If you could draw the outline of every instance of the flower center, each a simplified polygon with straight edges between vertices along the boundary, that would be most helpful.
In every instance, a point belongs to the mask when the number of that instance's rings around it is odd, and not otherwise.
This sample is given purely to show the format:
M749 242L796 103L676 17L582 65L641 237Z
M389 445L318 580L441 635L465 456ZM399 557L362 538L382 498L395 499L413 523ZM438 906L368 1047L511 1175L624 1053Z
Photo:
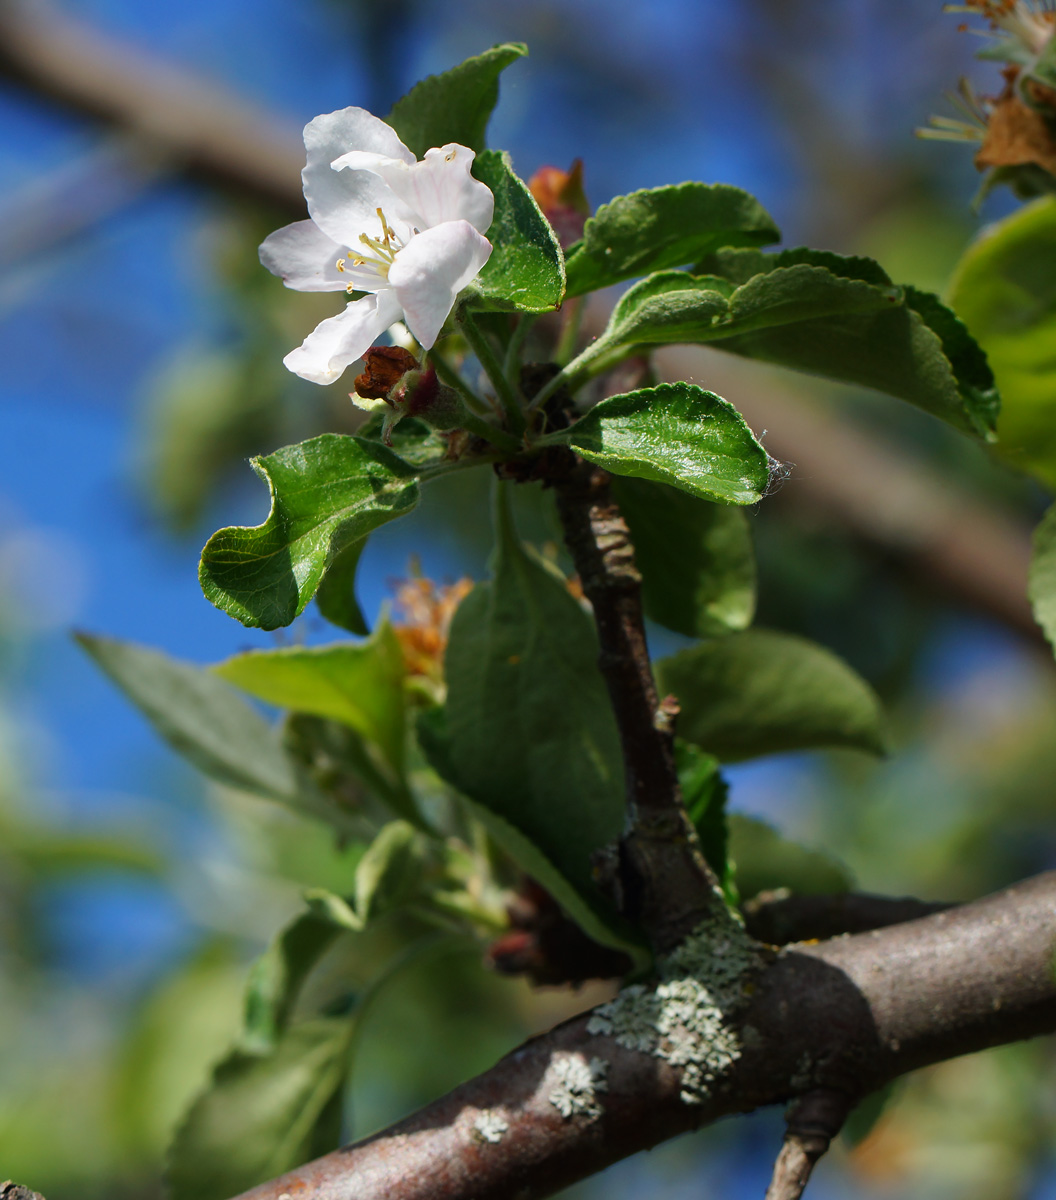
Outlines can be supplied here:
M359 237L359 242L366 249L357 253L351 260L352 267L367 267L375 271L381 278L386 279L397 254L405 246L388 223L381 207L376 209L381 227L381 238L374 238L363 232ZM344 272L347 261L344 257L337 260L336 267L339 272ZM351 293L357 289L350 283L345 290Z

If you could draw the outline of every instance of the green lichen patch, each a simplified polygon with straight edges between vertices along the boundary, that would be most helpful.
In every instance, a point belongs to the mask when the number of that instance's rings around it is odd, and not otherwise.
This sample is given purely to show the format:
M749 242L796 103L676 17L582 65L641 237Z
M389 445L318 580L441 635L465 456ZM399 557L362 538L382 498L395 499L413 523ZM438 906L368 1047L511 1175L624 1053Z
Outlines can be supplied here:
M708 921L666 959L661 969L661 982L652 988L638 983L623 990L615 1000L596 1009L587 1024L589 1033L613 1037L622 1047L655 1056L681 1069L681 1099L688 1104L701 1104L710 1095L712 1083L727 1074L742 1052L741 1040L731 1017L744 1001L746 981L759 965L758 953L744 931L732 922Z

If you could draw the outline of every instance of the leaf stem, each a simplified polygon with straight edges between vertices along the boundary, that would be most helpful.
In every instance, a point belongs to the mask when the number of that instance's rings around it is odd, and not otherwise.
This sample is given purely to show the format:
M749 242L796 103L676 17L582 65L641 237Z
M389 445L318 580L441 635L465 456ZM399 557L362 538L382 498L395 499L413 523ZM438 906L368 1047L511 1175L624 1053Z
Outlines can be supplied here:
M477 408L480 402L459 374L434 349L428 352L429 359L435 368L439 378L458 392L464 403L463 411L460 419L462 428L484 439L501 450L516 454L524 448L521 439L497 427L478 414Z
M473 412L482 416L488 412L488 408L484 403L469 387L460 375L434 347L427 352L428 359L443 382L458 392L466 406Z
M525 341L537 318L534 314L522 314L508 342L503 366L504 374L507 379L516 377L516 375Z
M563 308L560 335L554 355L554 361L561 365L566 364L572 357L579 334L585 307L585 297L575 297L565 303Z
M527 424L522 405L485 333L479 327L467 308L463 306L458 311L457 322L493 387L502 405L510 430L519 437L524 434Z

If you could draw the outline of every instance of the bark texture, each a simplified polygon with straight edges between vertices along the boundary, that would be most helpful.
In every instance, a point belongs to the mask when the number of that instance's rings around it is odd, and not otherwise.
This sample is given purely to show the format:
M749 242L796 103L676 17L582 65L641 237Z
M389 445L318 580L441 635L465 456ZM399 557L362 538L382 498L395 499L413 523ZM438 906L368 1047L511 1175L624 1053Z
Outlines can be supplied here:
M589 1030L587 1013L512 1052L492 1069L385 1132L338 1151L243 1194L240 1200L528 1200L548 1196L624 1157L723 1116L827 1090L852 1102L897 1076L929 1064L1005 1042L1056 1032L1056 871L1029 880L980 901L884 929L781 950L756 979L751 1001L736 1020L741 1053L702 1104L684 1103L678 1068ZM596 1095L597 1109L565 1117L556 1104L567 1058L606 1063L606 1090ZM477 1131L482 1112L507 1125L498 1141L489 1141Z

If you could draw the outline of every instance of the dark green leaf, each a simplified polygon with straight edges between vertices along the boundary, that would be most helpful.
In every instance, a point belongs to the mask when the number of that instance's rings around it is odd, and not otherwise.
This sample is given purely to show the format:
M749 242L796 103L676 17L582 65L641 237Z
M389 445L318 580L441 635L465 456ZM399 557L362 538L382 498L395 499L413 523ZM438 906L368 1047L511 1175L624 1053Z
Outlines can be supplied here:
M689 182L647 190L616 198L587 220L583 240L570 249L568 259L568 296L573 296L653 271L686 265L724 246L742 247L767 245L781 238L772 219L754 198L734 186Z
M347 1018L329 1017L307 1021L284 1031L269 1054L259 1055L236 1049L216 1067L209 1088L194 1102L178 1130L169 1154L167 1174L170 1200L225 1200L300 1164L321 1150L316 1130L321 1123L333 1133L333 1104L345 1081L353 1022Z
M736 410L722 398L693 385L677 382L604 399L569 430L569 443L584 457L614 473L669 484L702 498L737 504L750 504L761 500L769 481L770 459Z
M1000 388L1002 402L996 451L1011 465L1034 474L1050 487L1056 487L1056 309L1056 197L1049 196L1028 205L986 229L960 260L951 288L950 302L987 354Z
M846 892L853 886L853 879L847 869L835 858L824 852L807 848L785 839L767 823L753 818L735 814L729 818L729 855L735 866L735 881L742 899L749 900L761 892L785 888L796 894L824 894Z
M419 469L444 458L450 445L437 430L417 419L404 417L389 432L391 443L385 445L408 465ZM385 420L385 413L374 413L357 431L359 437L382 442Z
M1033 550L1028 589L1035 617L1051 644L1056 648L1056 504L1048 510L1034 533Z
M316 603L321 614L332 623L354 634L365 635L370 632L355 593L355 583L359 560L366 543L365 538L352 544L336 555L327 570L316 592Z
M493 246L492 254L466 297L474 306L489 310L544 312L558 308L564 295L565 279L563 256L553 231L524 182L513 172L509 155L495 151L486 151L477 157L473 170L474 175L491 189L495 198L495 215L487 235Z
M496 46L439 75L430 76L420 82L394 106L386 120L396 131L404 143L419 159L428 149L456 143L477 151L484 150L487 125L498 98L499 76L504 69L528 52L523 43L504 43Z
M684 804L697 833L704 856L721 883L729 902L736 903L736 895L732 888L732 870L729 862L726 805L729 789L721 774L718 759L681 739L676 739L675 746L676 763Z
M597 662L597 640L592 622L569 593L563 579L520 544L505 507L501 507L493 582L478 585L456 610L446 655L448 743L447 758L459 789L525 838L566 880L601 922L617 929L616 917L593 882L591 854L616 839L623 825L623 773L617 728Z
M728 316L715 322L706 340L718 349L882 391L910 402L966 431L986 437L992 429L998 401L993 379L981 353L957 318L932 295L893 286L877 265L866 259L844 258L825 252L798 250L769 255L749 250L719 252L701 266L742 285L730 296Z
M249 651L224 661L212 668L222 679L277 707L333 719L347 724L379 747L386 761L397 774L402 771L405 738L404 663L401 646L390 623L384 621L369 640L357 643L334 643L319 647L290 646L266 651Z
M293 808L321 817L341 829L349 828L349 816L313 786L284 751L277 733L236 691L207 668L175 660L159 652L132 643L80 634L77 640L148 719L164 740L206 775L222 783L276 800Z
M229 527L211 536L202 554L199 576L204 593L214 604L247 625L270 629L289 624L307 605L329 566L347 549L377 527L415 507L419 496L411 467L382 445L364 439L334 434L325 434L252 461L255 470L269 485L273 505L266 521L257 527Z
M688 636L710 636L746 628L751 622L755 606L756 568L750 530L744 513L740 509L710 503L683 491L652 482L619 476L613 478L613 493L629 527L637 566L643 577L642 595L647 617Z
M829 651L805 639L768 630L754 629L709 641L687 649L656 664L661 693L675 693L681 705L679 735L728 762L778 752L828 747L851 747L879 754L884 753L883 716L878 697L854 671Z
M525 833L504 818L493 808L474 801L466 784L457 773L451 758L451 745L445 709L438 707L421 711L418 720L418 739L423 752L432 767L443 780L462 794L473 815L479 820L498 846L502 848L524 873L542 885L573 920L596 941L628 950L633 956L641 957L641 943L632 930L606 909L599 918L597 900L592 896L586 898Z

